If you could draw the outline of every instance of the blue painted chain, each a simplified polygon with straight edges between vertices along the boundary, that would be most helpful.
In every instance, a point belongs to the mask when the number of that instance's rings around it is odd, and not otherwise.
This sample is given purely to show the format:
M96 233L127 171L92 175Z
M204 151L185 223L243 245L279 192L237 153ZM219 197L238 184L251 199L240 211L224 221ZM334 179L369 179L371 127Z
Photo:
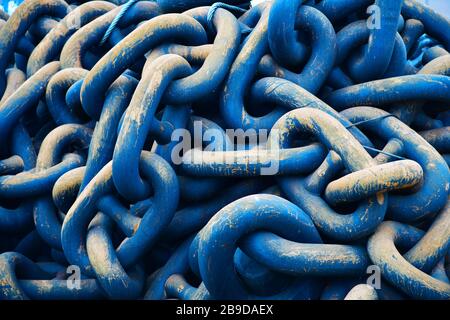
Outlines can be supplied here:
M233 6L222 2L217 2L213 4L212 4L208 12L207 17L208 26L212 29L213 29L213 19L216 11L220 8L225 9L232 12L244 13L247 11L246 10L237 6Z
M110 36L112 32L116 27L121 18L122 18L130 7L140 0L129 0L122 6L120 11L117 15L113 20L108 28L105 33L100 42L100 46L104 45Z
M418 0L273 0L251 5L245 0L123 1L88 1L70 5L63 0L25 0L10 17L0 11L0 299L256 299L331 300L450 299L450 20Z
M371 122L387 118L388 117L396 117L395 115L391 114L387 114L375 118L359 121L346 126L347 129L352 127L357 126ZM386 155L396 159L402 160L406 160L406 158L396 155L392 153L374 148L369 146L363 145L364 148L371 151L377 152L380 154Z

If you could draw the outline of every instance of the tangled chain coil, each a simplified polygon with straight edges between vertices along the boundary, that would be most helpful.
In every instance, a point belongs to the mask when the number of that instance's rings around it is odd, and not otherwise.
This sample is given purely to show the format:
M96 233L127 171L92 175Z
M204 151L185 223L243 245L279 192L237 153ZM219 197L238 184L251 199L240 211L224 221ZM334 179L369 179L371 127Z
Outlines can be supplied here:
M251 7L247 1L230 0L218 4L210 0L102 1L25 0L11 16L0 11L0 299L450 299L450 20L415 0L272 0ZM262 144L230 138L229 131L267 133L267 140ZM181 132L190 135L180 149ZM277 170L266 173L274 163Z

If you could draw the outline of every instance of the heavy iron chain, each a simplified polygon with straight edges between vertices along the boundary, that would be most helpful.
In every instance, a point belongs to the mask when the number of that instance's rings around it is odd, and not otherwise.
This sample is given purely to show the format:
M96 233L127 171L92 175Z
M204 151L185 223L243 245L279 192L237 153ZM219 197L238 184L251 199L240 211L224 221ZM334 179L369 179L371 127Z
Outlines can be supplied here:
M266 1L252 7L247 1L233 0L216 3L210 0L104 1L25 0L10 17L0 9L0 299L450 299L450 54L450 20L415 0L378 0Z

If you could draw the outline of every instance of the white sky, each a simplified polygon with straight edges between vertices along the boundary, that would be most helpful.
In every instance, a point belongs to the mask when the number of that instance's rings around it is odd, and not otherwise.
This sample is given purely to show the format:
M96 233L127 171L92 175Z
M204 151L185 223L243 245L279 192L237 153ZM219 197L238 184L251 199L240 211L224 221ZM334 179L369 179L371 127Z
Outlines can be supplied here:
M251 3L252 1L252 5L256 5L260 3L266 1L264 0L252 0Z

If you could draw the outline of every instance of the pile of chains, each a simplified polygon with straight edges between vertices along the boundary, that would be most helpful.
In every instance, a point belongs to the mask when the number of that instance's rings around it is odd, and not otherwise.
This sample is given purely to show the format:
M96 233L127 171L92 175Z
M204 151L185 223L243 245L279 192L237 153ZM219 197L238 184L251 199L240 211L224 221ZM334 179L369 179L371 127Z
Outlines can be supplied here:
M209 0L103 1L26 0L9 16L0 10L0 299L450 299L450 252L450 20L417 0L274 0L252 5L247 1L231 0L219 3Z

